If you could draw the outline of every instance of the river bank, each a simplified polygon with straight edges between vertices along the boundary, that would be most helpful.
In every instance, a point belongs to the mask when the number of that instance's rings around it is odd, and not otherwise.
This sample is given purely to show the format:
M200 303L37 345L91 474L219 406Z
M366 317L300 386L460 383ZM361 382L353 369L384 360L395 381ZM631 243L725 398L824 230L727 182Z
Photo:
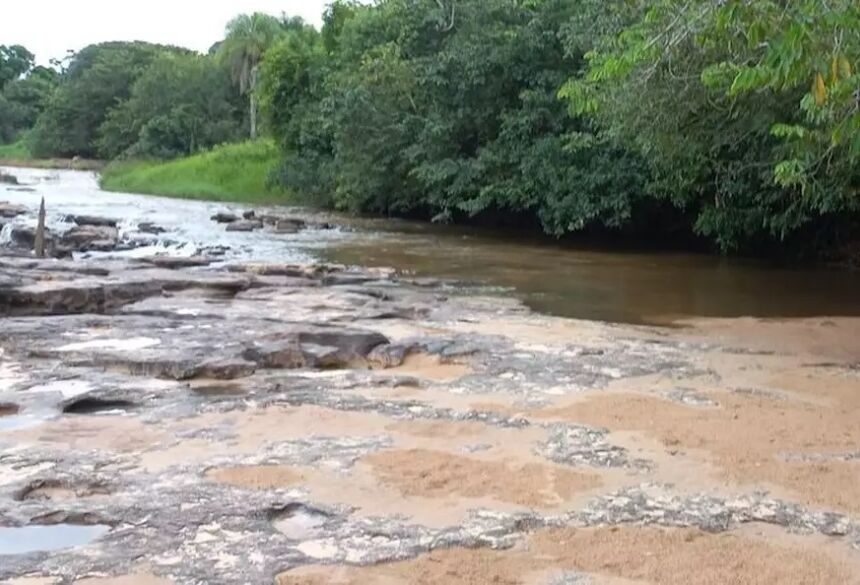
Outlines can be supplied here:
M171 161L121 161L112 163L101 171L100 185L107 191L145 194L215 201L242 203L265 203L286 202L290 199L283 191L270 186L270 175L275 169L278 161L277 150L273 143L264 141L225 145L200 154Z
M43 194L50 203L48 225L61 243L76 226L117 226L112 248L77 248L71 258L35 260L24 250L0 247L0 579L13 584L182 585L203 582L294 585L423 583L429 585L605 583L678 585L860 583L860 436L856 422L860 406L860 318L836 314L802 318L676 318L671 327L567 318L534 311L513 290L379 266L369 250L433 250L456 266L445 236L421 234L334 225L295 209L262 209L87 191L92 174L33 171L19 176L31 192L0 188L19 207L13 227L29 223ZM592 266L590 281L601 287L595 266L611 258L575 255L553 273L558 280L581 263ZM466 255L488 264L488 247L457 236ZM346 266L320 260L362 248L368 252ZM155 239L124 248L145 223ZM632 279L626 294L642 298L647 279ZM642 265L659 265L661 257L639 256ZM633 268L627 258L607 269Z

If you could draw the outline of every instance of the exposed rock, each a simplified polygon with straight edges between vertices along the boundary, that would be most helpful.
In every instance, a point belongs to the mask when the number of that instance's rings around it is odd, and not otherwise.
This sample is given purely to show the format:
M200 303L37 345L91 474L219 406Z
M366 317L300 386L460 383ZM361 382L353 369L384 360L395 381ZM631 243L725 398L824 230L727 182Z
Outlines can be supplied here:
M74 223L80 226L95 226L117 228L118 221L115 219L97 216L85 215L70 215L66 217L67 221Z
M19 405L13 403L7 402L0 402L0 416L8 416L13 415L18 413L20 409Z
M302 228L301 226L291 221L278 221L275 226L274 232L281 234L287 234L298 233Z
M142 222L137 225L137 229L139 232L156 235L161 234L166 232L165 229L157 225L152 222Z
M7 218L13 218L19 215L24 214L28 212L28 208L22 205L14 204L7 202L0 202L0 217Z
M0 183L15 185L18 185L19 183L16 176L0 171Z
M226 230L232 232L250 232L263 227L263 222L259 220L237 220L228 224Z
M119 235L116 227L103 226L86 224L77 226L60 236L58 244L58 248L64 248L76 251L107 251L112 250L117 246Z
M720 467L718 458L690 459L677 472L658 441L625 439L625 434L575 422L619 378L644 393L658 376L669 383L653 391L660 403L705 417L730 399L759 401L767 398L727 392L713 401L710 387L719 383L696 361L715 362L711 351L651 329L543 318L503 299L438 294L443 283L403 282L389 272L325 266L247 264L198 270L178 265L167 268L132 260L45 261L4 257L0 258L0 378L0 404L11 403L21 412L0 422L0 525L25 527L63 522L105 525L98 538L68 549L2 556L0 582L27 576L71 583L85 576L134 575L145 558L148 571L177 585L271 583L277 574L314 563L357 566L408 560L441 549L493 549L497 559L532 533L559 528L634 525L699 528L695 538L705 540L749 522L762 529L792 531L800 549L818 546L805 533L827 534L835 555L860 546L860 528L849 514L758 494L746 484L720 480L697 492L709 479L696 465L706 460L709 472ZM553 468L553 481L540 485L552 507L540 511L500 504L492 481L479 501L439 490L438 497L405 498L380 483L369 463L374 456L419 443L439 450L443 476L459 473L456 463L512 461L513 469ZM416 354L460 362L468 358L471 374L454 380L398 377L366 367L409 366ZM855 448L814 456L813 446L785 446L791 465L854 464ZM583 498L562 492L559 476L583 470L608 481ZM546 579L580 582L561 564ZM2 425L41 415L32 426L6 431ZM676 488L663 483L667 466L672 481L684 481L688 463L693 480ZM440 475L432 465L419 480L436 483Z
M367 357L371 365L381 368L390 368L400 366L403 362L411 349L409 346L397 344L381 344L372 350Z
M242 355L245 359L257 363L260 367L271 368L293 369L306 367L309 363L309 356L304 353L296 336L287 339L265 342L256 342L245 350Z
M36 236L36 230L35 226L30 226L16 225L12 227L10 234L10 243L16 247L31 250L34 248ZM46 243L50 243L54 239L51 231L46 228L45 233Z
M218 212L210 218L217 223L231 223L235 222L240 219L236 214L229 212Z
M242 217L246 220L250 220L255 219L257 213L253 210L248 210L243 213Z
M92 414L107 411L121 410L124 411L132 408L136 405L130 401L84 397L84 398L71 400L62 407L63 414Z
M140 261L162 268L171 269L176 269L194 267L200 267L209 265L212 261L207 258L196 256L182 257L161 255L144 258Z
M217 359L205 361L196 368L195 377L202 378L209 378L219 380L232 380L247 377L253 374L256 370L256 364L250 361L239 359Z

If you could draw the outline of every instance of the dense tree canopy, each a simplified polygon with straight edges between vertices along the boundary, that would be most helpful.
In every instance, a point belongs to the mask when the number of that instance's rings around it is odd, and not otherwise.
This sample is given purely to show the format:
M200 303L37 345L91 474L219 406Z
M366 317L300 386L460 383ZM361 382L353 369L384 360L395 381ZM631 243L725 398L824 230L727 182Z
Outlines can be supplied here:
M855 72L860 53L860 5L851 0L789 2L764 0L755 2L727 1L656 0L604 7L600 19L626 23L616 33L601 36L590 53L587 74L575 76L562 91L576 115L592 115L607 134L642 153L655 171L655 181L647 186L651 192L696 211L696 230L715 239L725 249L765 236L783 239L797 230L817 224L832 227L832 219L852 220L858 204L858 157L860 153L860 79Z
M165 53L155 59L133 85L129 99L110 111L105 121L99 128L98 151L102 157L134 156L168 158L196 153L200 149L239 139L242 134L242 116L236 94L231 89L226 71L209 58L197 55Z
M34 66L35 56L25 48L20 46L0 46L0 143L12 142L23 132L31 128L44 108L56 85L57 73L52 69Z
M0 47L0 140L8 141L35 124L30 139L38 155L175 157L256 132L259 106L262 132L276 139L283 159L274 179L310 203L358 212L403 214L441 221L503 221L557 235L582 231L696 238L723 250L757 251L769 247L832 247L860 237L860 5L854 0L624 0L378 0L373 3L336 0L329 5L320 31L295 18L250 14L236 17L207 55L142 43L109 43L91 46L74 55L59 74L33 66L33 56L22 47Z
M120 43L116 42L89 46L75 55L62 75L58 89L50 99L34 130L32 139L34 152L39 156L73 156L94 157L98 155L98 132L113 107L129 98L134 83L156 57L168 49L161 46L144 43Z

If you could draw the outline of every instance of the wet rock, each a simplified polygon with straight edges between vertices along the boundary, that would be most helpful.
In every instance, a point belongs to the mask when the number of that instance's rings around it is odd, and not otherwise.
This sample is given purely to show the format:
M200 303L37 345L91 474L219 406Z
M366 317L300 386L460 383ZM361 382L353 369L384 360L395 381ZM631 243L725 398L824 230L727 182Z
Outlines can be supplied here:
M0 416L9 416L17 414L21 408L17 404L5 402L0 402Z
M255 219L257 213L253 210L248 210L243 213L242 217L246 220L250 220Z
M226 230L230 232L250 232L264 227L262 221L256 220L237 220L228 224Z
M274 230L276 233L285 234L297 233L306 227L306 223L302 220L294 219L278 219L275 224Z
M7 202L0 202L0 217L7 218L13 218L19 215L24 214L28 212L28 208L22 205L14 204Z
M230 223L235 222L240 219L236 214L228 212L219 212L212 216L211 217L212 220L218 223Z
M144 258L140 261L162 268L171 269L177 269L193 267L200 267L209 265L212 261L207 258L196 256L185 257L167 256L151 256L153 257Z
M85 397L67 402L62 408L63 414L95 414L101 412L121 410L126 411L135 407L133 402L126 400L122 400L104 399L92 397Z
M221 257L225 255L232 249L228 246L222 245L214 245L212 246L206 246L200 249L199 253L207 257Z
M368 354L367 358L371 365L382 369L396 367L402 365L411 349L411 346L396 344L384 344L376 347Z
M598 429L577 425L567 425L560 424L551 426L550 438L537 448L536 452L557 463L571 466L586 465L598 467L622 467L645 471L649 469L650 465L647 461L631 459L626 449L609 443L606 438L608 431L604 429Z
M63 274L62 269L77 265L57 263L52 265L39 264L51 268L32 280L22 280L20 276L5 276L0 271L0 315L48 315L88 313L101 313L171 291L179 291L195 288L231 295L250 287L251 281L246 278L221 274L199 274L192 277L171 271L152 269L141 269L109 274L105 276L94 274L85 278L72 270L66 278L58 278Z
M378 346L389 343L388 339L380 333L368 331L349 330L318 331L304 331L298 334L299 343L321 346L335 347L344 361L366 358L370 352Z
M19 183L16 176L0 171L0 183L14 185L18 185Z
M61 524L83 526L106 525L112 524L96 513L88 512L64 511L56 511L32 518L30 522L33 525L40 525L49 526Z
M152 222L142 222L137 225L137 231L148 234L158 235L168 231Z
M242 353L244 358L266 368L287 369L305 368L309 365L308 357L302 350L297 338L288 338L288 339L266 342L256 342Z
M218 359L207 361L201 364L196 368L195 377L222 380L232 380L247 377L253 375L256 370L256 364L251 361L239 359Z
M75 251L108 251L112 250L117 246L119 234L116 227L93 225L80 225L73 228L61 236L58 243L58 249L67 249Z
M82 499L100 495L109 495L111 491L107 485L97 482L82 482L66 481L58 479L39 479L31 482L17 492L13 497L16 501L65 499L77 498Z
M36 228L33 226L13 226L10 232L10 242L15 247L31 250L34 248L36 236ZM53 234L46 228L45 233L46 243L50 244L53 239Z
M85 215L70 215L66 217L66 221L74 223L80 226L93 226L117 228L118 221L115 219L97 216Z

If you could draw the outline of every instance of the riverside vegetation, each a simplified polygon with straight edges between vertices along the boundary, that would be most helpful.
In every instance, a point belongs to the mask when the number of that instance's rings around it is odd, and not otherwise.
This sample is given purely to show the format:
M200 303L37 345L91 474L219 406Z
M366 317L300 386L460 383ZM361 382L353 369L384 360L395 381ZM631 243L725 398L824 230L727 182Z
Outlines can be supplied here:
M578 232L681 241L724 251L821 255L857 247L860 176L860 6L854 1L633 0L619 3L594 0L381 0L368 5L339 0L329 5L319 30L295 18L243 14L228 24L226 37L203 56L181 48L118 42L89 46L54 68L34 67L34 57L22 47L0 48L0 140L24 144L33 157L96 157L122 161L105 173L105 187L153 193L256 200L282 197L324 207L452 222L504 223L557 236ZM260 135L278 146L228 146L197 158L216 146ZM210 165L232 179L226 182L207 170ZM155 161L193 157L163 166Z

